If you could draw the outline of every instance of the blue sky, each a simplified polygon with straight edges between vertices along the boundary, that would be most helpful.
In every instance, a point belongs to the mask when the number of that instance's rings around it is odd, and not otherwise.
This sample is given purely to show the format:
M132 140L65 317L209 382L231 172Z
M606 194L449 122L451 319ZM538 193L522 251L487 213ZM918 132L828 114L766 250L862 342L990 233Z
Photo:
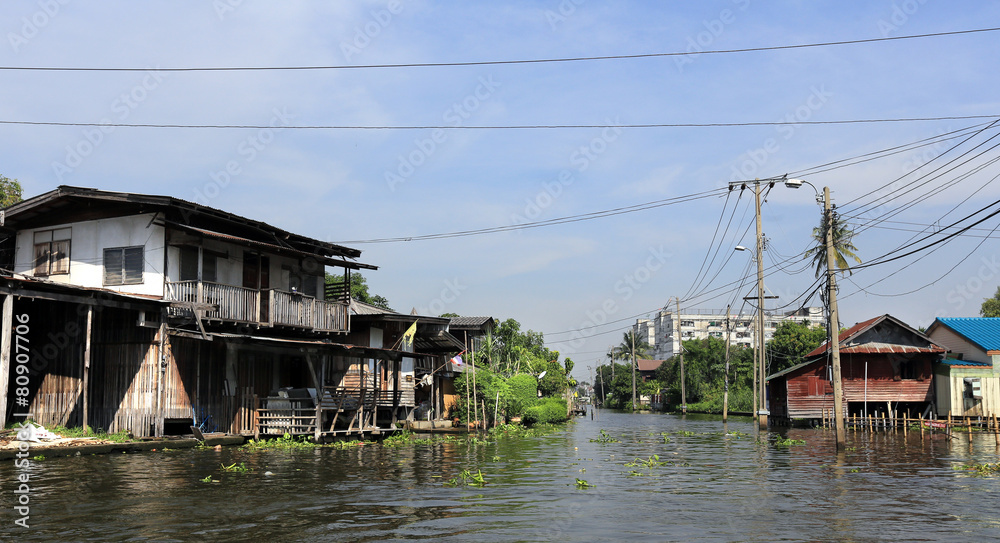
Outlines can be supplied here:
M782 175L971 127L983 120L867 124L633 129L622 125L670 123L725 123L999 115L996 66L997 32L863 44L732 54L537 64L299 71L215 72L156 72L157 67L360 65L576 57L732 49L851 40L986 28L1000 22L1000 5L990 2L917 0L874 2L598 2L587 0L485 3L455 2L100 2L42 0L0 4L0 66L141 67L150 72L2 72L0 121L274 125L276 130L0 126L0 173L20 180L28 197L63 184L176 196L211 205L327 241L343 242L488 228L627 206L723 188L733 179ZM472 237L396 243L353 243L379 271L368 274L369 284L398 310L513 317L574 359L581 379L631 321L679 296L687 300L709 247L720 251L701 290L725 287L685 302L685 306L719 310L738 294L729 286L746 272L747 253L732 253L732 246L754 242L738 236L752 223L751 195L735 193L597 220ZM922 260L909 258L861 270L841 286L841 321L846 325L888 312L917 327L929 324L935 315L972 316L1000 282L995 241L969 235L958 238ZM889 222L860 232L855 242L864 261L892 252L924 225L953 220L998 199L994 150L979 159L984 168L947 190L925 195ZM769 245L765 263L793 259L765 280L776 307L791 303L812 285L813 274L799 258L820 215L808 186L794 192L778 185L762 210ZM953 140L805 177L817 187L829 186L844 211L916 185L917 165L948 161ZM485 126L594 124L608 128L517 130L281 130L286 125L389 126ZM566 331L605 321L620 321L585 332L597 336L570 344ZM711 244L717 223L739 203L727 236ZM893 211L903 199L851 220L862 226ZM971 234L989 235L998 222L991 218ZM956 180L969 164L929 185ZM995 128L976 137L970 147L996 134ZM900 178L891 188L865 195Z

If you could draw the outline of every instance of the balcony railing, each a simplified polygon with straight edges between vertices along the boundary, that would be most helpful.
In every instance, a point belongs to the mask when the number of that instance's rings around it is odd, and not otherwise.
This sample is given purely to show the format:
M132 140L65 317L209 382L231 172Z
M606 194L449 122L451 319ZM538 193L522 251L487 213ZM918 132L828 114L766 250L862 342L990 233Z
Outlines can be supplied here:
M167 299L173 301L211 305L215 308L205 312L203 318L239 322L256 323L267 326L285 326L320 331L346 332L348 328L348 307L346 303L320 300L310 296L273 289L261 290L210 282L192 280L166 283ZM175 315L191 316L190 309L176 308L171 312Z

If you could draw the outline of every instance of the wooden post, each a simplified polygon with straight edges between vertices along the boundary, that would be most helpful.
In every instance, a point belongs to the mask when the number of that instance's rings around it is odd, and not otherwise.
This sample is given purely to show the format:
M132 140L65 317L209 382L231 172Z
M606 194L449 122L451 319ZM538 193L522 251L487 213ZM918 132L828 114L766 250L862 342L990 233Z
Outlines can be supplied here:
M907 435L908 431L908 413L904 412L903 417L903 429L904 437Z
M8 401L10 366L12 338L15 331L13 325L13 294L6 294L3 301L2 328L0 331L0 336L2 336L2 343L0 343L0 428L6 427L7 423L7 415L6 408Z
M88 433L89 413L89 370L91 361L93 306L89 304L87 310L86 329L83 368L83 388L82 392L83 398L83 428L85 433Z
M966 424L968 435L968 439L971 446L973 439L972 427L970 419L966 416Z
M1000 422L995 414L994 416L994 431L996 446L1000 448Z
M500 396L499 390L497 393L495 406L494 421L493 425L496 426L497 424L498 411L499 399L499 394Z

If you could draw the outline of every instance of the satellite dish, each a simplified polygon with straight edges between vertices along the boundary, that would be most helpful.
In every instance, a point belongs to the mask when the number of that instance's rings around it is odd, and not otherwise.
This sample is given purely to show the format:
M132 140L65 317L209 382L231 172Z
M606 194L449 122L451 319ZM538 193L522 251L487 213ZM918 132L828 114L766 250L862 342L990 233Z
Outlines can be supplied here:
M547 371L542 371L538 376L539 381L540 379L544 378L544 377L547 373Z

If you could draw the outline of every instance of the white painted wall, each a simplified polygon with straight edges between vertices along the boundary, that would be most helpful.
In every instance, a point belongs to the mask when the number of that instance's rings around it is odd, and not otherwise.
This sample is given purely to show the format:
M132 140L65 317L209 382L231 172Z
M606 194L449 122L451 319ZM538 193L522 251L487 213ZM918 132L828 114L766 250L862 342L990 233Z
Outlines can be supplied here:
M47 280L87 287L103 288L114 291L162 296L164 291L164 252L165 232L163 227L151 224L154 213L79 222L18 231L16 245L15 272L31 275L34 267L34 232L68 227L72 229L70 251L70 274L48 276ZM142 284L107 286L103 285L103 252L105 248L144 246L145 265Z
M963 355L963 359L972 361L983 362L992 362L991 357L987 355L986 351L979 348L952 330L940 324L927 336L935 343L951 351L951 357L957 357L958 353Z

